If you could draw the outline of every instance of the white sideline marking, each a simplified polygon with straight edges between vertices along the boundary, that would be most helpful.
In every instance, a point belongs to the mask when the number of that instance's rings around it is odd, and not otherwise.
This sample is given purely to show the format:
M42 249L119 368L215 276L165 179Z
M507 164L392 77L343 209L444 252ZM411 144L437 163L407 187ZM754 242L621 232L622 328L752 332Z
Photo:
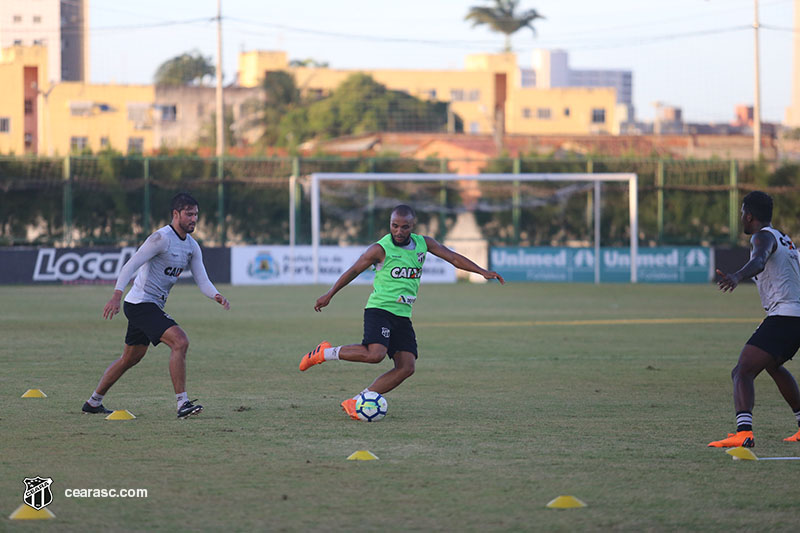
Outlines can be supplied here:
M605 325L647 325L670 324L718 324L751 323L760 322L760 318L644 318L640 319L613 319L542 321L498 321L476 322L428 322L420 325L424 327L524 327L547 326L582 326Z

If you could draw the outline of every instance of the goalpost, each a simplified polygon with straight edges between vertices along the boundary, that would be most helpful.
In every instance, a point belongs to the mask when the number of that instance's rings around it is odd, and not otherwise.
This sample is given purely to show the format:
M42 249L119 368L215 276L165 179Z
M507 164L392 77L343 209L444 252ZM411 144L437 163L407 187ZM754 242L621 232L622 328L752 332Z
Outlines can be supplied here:
M629 201L630 263L630 282L637 283L638 223L637 175L633 173L538 173L516 174L478 174L470 175L427 173L313 173L310 178L311 212L311 229L313 272L314 282L319 283L320 210L320 183L324 181L387 182L439 182L462 181L493 182L593 182L593 207L594 283L600 283L600 215L601 183L606 182L627 183ZM290 245L294 245L294 231L292 227ZM490 265L482 265L488 269Z

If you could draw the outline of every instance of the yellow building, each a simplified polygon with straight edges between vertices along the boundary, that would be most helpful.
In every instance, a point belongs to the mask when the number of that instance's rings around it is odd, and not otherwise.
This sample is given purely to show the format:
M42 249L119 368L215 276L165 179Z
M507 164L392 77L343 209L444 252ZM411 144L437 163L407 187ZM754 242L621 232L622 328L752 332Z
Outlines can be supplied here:
M16 46L0 49L0 154L38 154L38 140L41 127L39 120L40 101L39 94L41 89L47 85L47 48L43 46L24 47Z
M616 91L612 88L562 87L546 89L524 88L511 91L507 103L506 126L508 133L523 134L620 134L619 122L616 118Z
M239 83L246 86L257 86L271 72L284 70L293 74L297 85L306 95L323 97L328 94L352 74L363 73L391 89L403 91L418 98L449 102L451 111L462 118L465 133L478 134L546 134L550 133L571 134L618 133L620 128L616 110L616 91L612 88L582 88L564 87L548 89L523 88L516 55L512 53L492 54L474 54L467 56L464 70L435 71L431 70L347 70L313 67L291 67L286 53L278 51L252 51L241 54L239 60Z
M47 81L47 49L42 46L16 46L0 50L0 154L64 155L89 149L96 152L108 147L127 153L153 150L155 88L151 85L98 85L79 82L67 82L51 83Z

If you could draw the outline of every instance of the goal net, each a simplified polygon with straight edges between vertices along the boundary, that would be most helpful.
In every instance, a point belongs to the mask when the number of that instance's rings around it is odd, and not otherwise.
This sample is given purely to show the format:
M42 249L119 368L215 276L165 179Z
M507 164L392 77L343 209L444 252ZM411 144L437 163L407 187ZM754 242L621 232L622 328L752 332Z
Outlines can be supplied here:
M319 280L319 246L324 245L368 245L387 233L390 212L397 204L406 203L417 211L417 233L429 235L485 266L489 265L487 249L502 246L567 246L594 247L594 258L600 258L600 243L630 248L630 282L637 282L638 222L637 175L632 173L476 174L472 175L423 173L314 173L309 176L306 192L310 195L312 266L315 283ZM600 282L600 260L594 260L594 283ZM487 255L481 255L481 246L485 249Z

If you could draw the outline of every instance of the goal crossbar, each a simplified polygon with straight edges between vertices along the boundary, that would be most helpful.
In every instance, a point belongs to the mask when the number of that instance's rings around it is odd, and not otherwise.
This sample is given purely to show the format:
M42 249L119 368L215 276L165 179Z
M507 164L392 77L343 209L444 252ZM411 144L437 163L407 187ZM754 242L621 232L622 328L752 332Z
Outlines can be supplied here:
M311 207L312 257L315 284L319 281L320 211L320 182L336 180L343 181L426 181L431 182L454 181L505 181L509 182L558 181L594 182L594 216L595 284L600 282L600 199L602 182L628 182L631 271L631 283L637 283L638 229L638 176L634 173L533 173L507 174L473 174L469 175L424 173L312 173L311 178Z

